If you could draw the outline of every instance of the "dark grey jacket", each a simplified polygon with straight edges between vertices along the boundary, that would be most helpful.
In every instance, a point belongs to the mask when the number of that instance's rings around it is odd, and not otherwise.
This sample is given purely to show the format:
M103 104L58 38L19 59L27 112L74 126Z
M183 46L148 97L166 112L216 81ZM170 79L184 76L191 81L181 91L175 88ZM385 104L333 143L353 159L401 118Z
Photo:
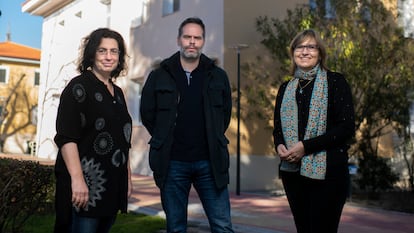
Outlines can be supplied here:
M155 181L158 187L162 189L167 173L170 160L171 147L174 139L174 127L176 119L177 107L180 100L180 95L174 78L178 75L175 71L177 71L176 64L180 64L179 59L179 51L169 58L163 61L158 68L151 72L142 90L141 105L140 110L142 121L152 137L149 142L150 146L149 157L150 166L153 171ZM229 142L225 136L225 132L229 125L230 121L232 104L231 93L229 82L226 72L215 65L213 61L204 55L201 55L199 66L202 66L207 72L203 85L203 106L207 136L210 161L217 188L224 188L229 182L229 155L227 146Z

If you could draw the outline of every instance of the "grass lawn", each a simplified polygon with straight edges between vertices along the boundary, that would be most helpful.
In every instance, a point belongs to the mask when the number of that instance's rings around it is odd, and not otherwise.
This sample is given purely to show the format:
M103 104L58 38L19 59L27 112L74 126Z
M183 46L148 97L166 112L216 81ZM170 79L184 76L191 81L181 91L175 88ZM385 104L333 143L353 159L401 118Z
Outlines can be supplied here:
M142 214L129 213L127 214L119 214L114 225L111 230L111 233L155 233L160 230L165 228L165 220L159 217L142 215ZM53 232L54 219L54 215L35 215L28 220L25 225L24 229L24 233L38 233Z

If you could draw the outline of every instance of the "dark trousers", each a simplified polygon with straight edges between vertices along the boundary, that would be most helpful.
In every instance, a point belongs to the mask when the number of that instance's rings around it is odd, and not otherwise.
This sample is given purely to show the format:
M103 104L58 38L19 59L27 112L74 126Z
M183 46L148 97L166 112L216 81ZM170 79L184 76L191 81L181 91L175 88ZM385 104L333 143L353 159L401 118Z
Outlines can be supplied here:
M294 219L296 227L298 233L335 233L337 232L342 210L346 200L348 189L348 184L349 180L347 176L339 178L326 180L320 180L310 179L302 176L297 172L293 173L285 172L281 172L282 180L289 203Z

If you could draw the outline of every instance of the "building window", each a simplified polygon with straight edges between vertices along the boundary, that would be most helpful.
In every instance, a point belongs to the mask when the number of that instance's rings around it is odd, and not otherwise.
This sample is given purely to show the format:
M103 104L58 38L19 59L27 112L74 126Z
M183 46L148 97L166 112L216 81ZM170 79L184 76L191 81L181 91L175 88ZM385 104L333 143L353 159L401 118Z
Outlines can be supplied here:
M38 107L36 106L32 109L31 114L31 122L33 125L37 125L38 119L37 115L38 111Z
M82 18L82 11L80 11L76 13L75 16L79 18Z
M6 112L5 109L6 101L7 97L3 96L0 96L0 125L4 123L3 122L5 119Z
M165 16L173 13L178 11L179 9L180 1L178 0L163 0L163 16Z
M6 83L8 82L9 74L9 68L5 66L0 66L0 83Z
M414 0L398 0L397 5L398 3L399 20L400 26L403 27L404 31L404 36L414 38Z
M309 6L312 11L314 11L318 9L324 9L325 11L325 16L323 16L327 19L334 19L336 16L336 12L335 8L334 1L330 0L324 0L323 2L323 6L318 6L317 1L318 0L309 0ZM320 2L319 0L318 2Z
M34 84L35 86L39 86L40 82L40 72L39 71L35 71L34 78Z

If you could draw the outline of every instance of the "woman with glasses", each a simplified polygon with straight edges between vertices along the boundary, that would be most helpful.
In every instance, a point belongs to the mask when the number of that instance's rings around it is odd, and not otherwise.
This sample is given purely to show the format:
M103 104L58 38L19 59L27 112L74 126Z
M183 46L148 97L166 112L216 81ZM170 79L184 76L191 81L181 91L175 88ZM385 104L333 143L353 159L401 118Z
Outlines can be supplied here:
M125 59L126 54L124 40L120 34L107 28L102 28L94 31L84 39L78 66L79 76L73 78L62 92L58 109L56 124L57 133L54 140L59 149L55 166L56 182L56 219L54 232L65 233L105 233L109 231L119 211L126 212L128 196L131 192L131 183L128 153L130 148L131 130L131 118L128 112L123 92L115 83L117 77L127 70Z
M342 74L330 71L326 66L326 50L322 41L317 33L313 30L305 30L297 35L290 44L291 68L292 79L284 83L280 86L276 100L274 115L274 129L273 133L275 148L281 162L279 167L280 175L290 206L298 233L336 233L343 207L346 201L349 178L348 167L348 154L349 142L355 134L354 112L350 87Z

